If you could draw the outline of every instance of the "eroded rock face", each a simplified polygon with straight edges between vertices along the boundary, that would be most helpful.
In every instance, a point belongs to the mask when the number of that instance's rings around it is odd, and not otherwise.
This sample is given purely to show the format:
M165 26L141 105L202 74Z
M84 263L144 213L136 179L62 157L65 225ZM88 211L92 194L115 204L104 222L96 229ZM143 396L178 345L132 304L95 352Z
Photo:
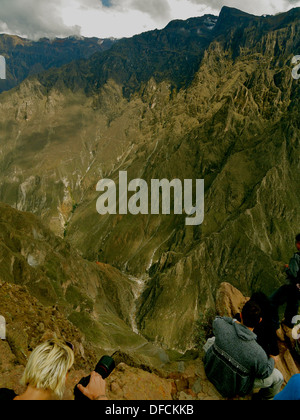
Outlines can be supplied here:
M140 346L148 342L132 331L131 312L135 310L134 301L134 291L135 283L116 269L106 263L100 265L85 260L64 241L45 228L40 220L32 214L20 212L6 205L0 204L0 283L3 296L0 306L1 315L6 316L3 305L7 303L9 314L8 319L13 316L14 311L21 311L20 300L23 293L26 300L26 293L21 291L23 287L42 305L67 318L79 328L89 342L109 351L121 348ZM21 342L27 343L26 332L22 327L14 326L20 336L14 335L16 349ZM53 326L48 328L42 319L36 327L42 330L51 329L55 331L60 328ZM20 286L20 291L15 294L13 289L7 295L3 292L14 284ZM51 320L51 310L45 309ZM24 317L32 318L30 314L24 313Z
M282 266L290 259L299 225L299 174L298 161L299 139L299 83L291 77L291 59L299 42L299 8L281 16L255 17L225 7L216 24L201 18L202 32L198 34L197 21L175 22L166 31L146 34L147 44L155 56L158 46L176 44L178 64L170 76L168 55L156 64L141 62L141 44L145 41L143 37L123 43L125 59L120 61L119 47L113 50L113 55L97 56L90 61L73 65L27 80L16 89L1 95L0 108L0 200L21 210L37 213L52 231L68 240L81 256L93 263L98 262L127 273L144 282L133 304L134 320L126 308L132 299L127 277L122 275L112 289L125 291L114 306L116 312L149 340L183 352L195 345L195 325L200 315L213 308L217 290L222 281L229 282L247 296L258 288L269 294L284 281ZM117 182L120 170L128 170L128 179L142 178L150 183L151 179L205 179L205 219L203 225L193 228L185 226L185 216L117 215L99 216L96 211L97 192L95 187L100 179L109 178ZM27 264L11 256L10 262L16 276L47 262L43 253L34 252L28 245ZM95 274L87 277L77 264L76 268L95 297ZM67 290L72 301L81 293L72 284ZM182 60L182 43L189 50L191 61ZM86 318L82 319L74 309L72 320L86 326ZM185 72L179 70L188 66L191 71L187 85ZM134 70L131 59L139 64ZM201 55L197 42L201 37ZM47 283L48 293L54 286ZM106 66L110 59L116 65ZM115 292L108 297L115 300ZM57 292L51 291L53 300Z

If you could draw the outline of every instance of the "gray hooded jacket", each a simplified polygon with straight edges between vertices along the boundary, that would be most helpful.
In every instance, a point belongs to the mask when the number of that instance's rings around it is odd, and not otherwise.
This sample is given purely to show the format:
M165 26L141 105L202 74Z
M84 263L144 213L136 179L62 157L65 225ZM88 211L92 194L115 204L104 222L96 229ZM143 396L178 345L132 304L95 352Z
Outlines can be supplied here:
M207 377L212 382L223 397L227 398L231 398L237 395L244 396L248 394L252 391L255 379L267 379L273 372L275 364L274 359L268 357L263 349L256 341L257 336L246 327L238 323L234 319L225 317L219 317L214 320L213 326L214 334L216 339L214 345L210 347L204 359L205 369Z

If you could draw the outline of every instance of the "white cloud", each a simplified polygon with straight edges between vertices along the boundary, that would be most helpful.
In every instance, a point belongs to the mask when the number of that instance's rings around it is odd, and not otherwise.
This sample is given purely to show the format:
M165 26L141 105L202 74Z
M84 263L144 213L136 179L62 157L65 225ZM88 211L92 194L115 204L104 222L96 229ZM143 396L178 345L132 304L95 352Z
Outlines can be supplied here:
M49 37L75 35L106 37L129 37L135 34L154 29L161 29L174 19L185 19L196 16L201 16L206 13L219 14L221 7L225 5L238 8L246 12L258 15L275 13L287 11L292 7L300 7L300 0L194 0L56 0L1 0L0 32L12 33L36 39L45 36Z
M82 29L82 35L86 36L113 37L128 37L148 30L161 29L174 19L187 19L190 17L201 16L207 13L218 15L223 5L235 7L249 13L258 15L269 14L273 14L286 11L293 7L300 6L300 0L224 0L116 0L110 0L110 7L104 7L100 0L88 0L85 2L78 0L74 0L73 6L64 9L64 20L67 25L80 25Z
M111 7L103 7L101 3L97 0L88 0L89 6L83 5L78 0L74 0L72 5L63 8L63 17L65 24L69 26L80 24L82 35L87 36L112 37L129 37L135 34L155 29L161 29L167 25L172 19L185 19L195 16L200 16L206 13L211 13L213 10L205 5L194 3L189 0L111 0ZM219 12L217 9L214 11L218 16Z
M27 37L33 39L37 39L44 36L51 37L59 36L64 37L72 34L79 35L80 33L80 27L75 24L68 27L64 23L61 14L61 9L62 3L68 4L69 0L53 0L49 1L41 0L1 0L0 27L0 33L2 32Z
M117 5L110 8L106 8L100 5L93 7L83 7L79 2L74 1L75 4L63 7L62 12L64 24L68 26L81 25L81 35L89 37L96 36L102 38L114 37L119 38L125 36L130 36L147 30L153 27L154 20L148 15L138 10L130 9L124 6L120 7Z

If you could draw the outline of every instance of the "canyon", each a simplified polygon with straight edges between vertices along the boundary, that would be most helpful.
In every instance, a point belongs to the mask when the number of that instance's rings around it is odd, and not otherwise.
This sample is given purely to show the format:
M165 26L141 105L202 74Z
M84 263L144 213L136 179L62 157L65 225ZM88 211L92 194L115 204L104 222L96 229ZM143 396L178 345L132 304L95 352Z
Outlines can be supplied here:
M282 269L294 252L294 237L298 233L300 219L299 212L299 80L292 77L292 59L299 50L299 7L275 16L254 16L225 6L218 17L210 15L172 22L164 29L113 42L103 51L94 51L98 41L93 40L93 54L49 67L49 63L37 72L22 69L22 78L14 81L0 94L0 196L1 246L0 281L25 287L39 303L60 313L80 331L96 352L128 351L155 367L193 351L216 306L216 295L222 282L229 283L247 296L260 289L268 295L286 280ZM142 179L150 186L153 179L204 180L204 222L193 227L185 224L186 214L98 214L96 205L99 195L97 188L98 180L110 179L119 187L119 173L127 171L128 179ZM6 36L5 42L15 48L26 41ZM8 56L8 81L12 74ZM116 206L121 198L116 196Z

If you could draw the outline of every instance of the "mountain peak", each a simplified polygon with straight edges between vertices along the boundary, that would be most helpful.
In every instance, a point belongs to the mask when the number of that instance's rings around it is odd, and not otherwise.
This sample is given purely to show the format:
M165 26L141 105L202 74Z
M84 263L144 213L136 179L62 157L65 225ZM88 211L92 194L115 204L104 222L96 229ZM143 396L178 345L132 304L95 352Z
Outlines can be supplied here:
M223 6L220 13L217 23L215 27L215 32L218 33L225 31L229 28L231 28L234 26L239 26L242 24L248 24L252 21L261 19L260 17L242 11L238 9L229 7L227 6Z
M219 17L230 17L228 16L237 17L243 17L247 18L252 17L257 17L256 15L250 14L239 9L226 6L223 6L220 13Z

